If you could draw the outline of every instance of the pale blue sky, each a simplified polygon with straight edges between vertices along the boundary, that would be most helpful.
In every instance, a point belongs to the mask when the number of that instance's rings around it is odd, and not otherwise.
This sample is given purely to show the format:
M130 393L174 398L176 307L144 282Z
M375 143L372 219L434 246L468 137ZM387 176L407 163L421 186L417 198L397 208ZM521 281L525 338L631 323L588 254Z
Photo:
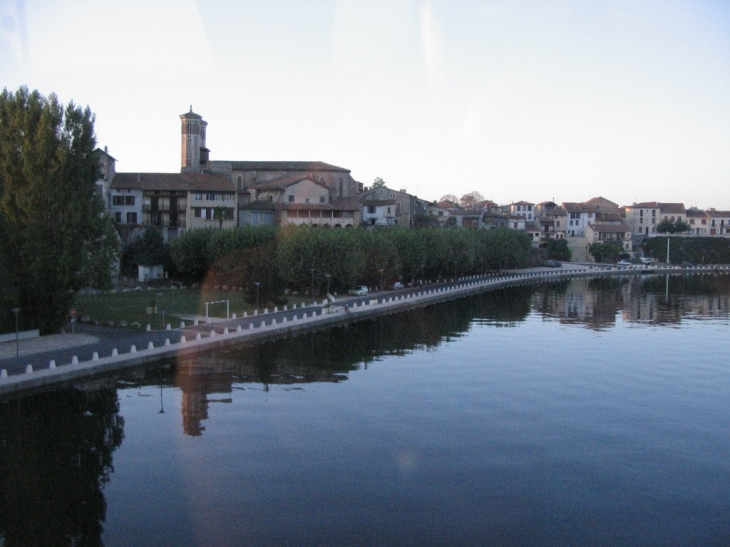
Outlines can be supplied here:
M98 141L117 158L119 171L175 171L179 169L179 116L191 106L208 121L208 144L213 159L250 160L320 160L349 168L356 179L368 185L378 175L391 186L430 199L477 190L492 201L583 201L599 194L622 205L637 201L682 201L685 205L730 209L730 3L703 1L552 1L334 0L326 1L128 0L120 3L95 0L0 0L0 67L3 85L15 90L21 84L91 107L96 114Z

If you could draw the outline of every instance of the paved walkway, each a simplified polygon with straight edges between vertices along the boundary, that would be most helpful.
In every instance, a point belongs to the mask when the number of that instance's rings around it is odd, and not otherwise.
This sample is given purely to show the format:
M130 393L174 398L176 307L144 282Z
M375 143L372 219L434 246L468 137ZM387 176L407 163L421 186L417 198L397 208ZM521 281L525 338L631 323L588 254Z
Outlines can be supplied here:
M0 359L10 359L16 357L16 351L21 359L28 356L48 351L52 351L99 343L99 338L89 334L77 333L79 334L61 334L41 336L34 338L19 340L17 347L15 341L0 343Z

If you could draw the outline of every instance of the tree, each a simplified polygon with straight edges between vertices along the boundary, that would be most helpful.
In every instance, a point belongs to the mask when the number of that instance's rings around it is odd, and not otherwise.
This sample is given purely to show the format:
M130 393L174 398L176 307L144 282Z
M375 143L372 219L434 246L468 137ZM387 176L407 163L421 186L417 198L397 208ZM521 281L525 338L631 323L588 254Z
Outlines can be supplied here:
M681 218L677 218L674 222L667 218L664 218L657 226L657 233L685 233L690 231L691 227L688 223L681 220Z
M213 218L219 221L219 228L221 228L224 220L228 219L227 208L220 206L214 208L213 213Z
M6 279L9 284L0 290L0 307L20 307L22 316L33 320L44 333L56 331L64 324L76 291L91 284L103 288L111 286L118 241L111 219L104 212L104 204L95 192L95 183L100 176L94 131L94 116L88 107L83 109L71 103L64 108L53 94L46 98L37 91L30 92L24 86L13 94L5 88L0 96L0 264L7 268Z
M474 207L478 202L484 201L484 197L477 191L473 191L462 196L459 201L460 206L466 209L470 209Z
M372 187L373 189L377 188L386 187L386 183L382 178L378 177L376 177L372 183Z
M620 243L612 241L607 241L605 242L596 242L589 245L589 251L596 261L597 262L608 262L612 263L617 261L623 252L623 249Z
M439 199L439 202L448 202L454 204L458 204L458 198L453 194L446 194Z
M547 258L562 261L571 261L572 253L568 246L567 240L563 239L550 239L547 244Z

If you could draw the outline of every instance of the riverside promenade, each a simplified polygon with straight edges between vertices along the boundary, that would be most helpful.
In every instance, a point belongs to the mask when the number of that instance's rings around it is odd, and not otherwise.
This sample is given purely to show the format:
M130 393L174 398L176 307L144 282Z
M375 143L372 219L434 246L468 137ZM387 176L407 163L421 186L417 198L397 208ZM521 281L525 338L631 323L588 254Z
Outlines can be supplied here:
M27 391L76 381L178 357L187 357L228 345L263 342L429 305L497 288L526 283L576 277L649 273L645 268L594 267L567 264L560 268L539 268L507 272L494 276L471 276L399 291L380 292L364 297L349 297L330 304L325 302L299 307L268 310L260 314L181 327L176 329L146 331L82 326L77 334L57 335L22 341L18 345L20 355L16 357L16 342L4 342L0 348L0 397L5 398ZM662 268L651 267L651 273L678 273L686 270L674 267Z

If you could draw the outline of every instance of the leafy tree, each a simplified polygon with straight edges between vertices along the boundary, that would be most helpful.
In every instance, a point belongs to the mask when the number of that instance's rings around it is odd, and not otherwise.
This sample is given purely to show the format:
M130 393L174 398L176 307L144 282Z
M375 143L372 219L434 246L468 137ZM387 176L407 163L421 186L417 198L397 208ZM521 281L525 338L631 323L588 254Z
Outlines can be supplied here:
M123 250L122 255L122 270L123 274L132 277L136 277L137 273L137 267L140 265L163 265L166 271L170 271L172 264L169 246L164 241L163 235L157 227L153 226L148 226L141 236L128 244Z
M445 223L445 227L450 228L455 228L458 224L456 217L452 216L449 216L449 217Z
M377 188L386 187L386 183L382 178L378 177L376 177L372 183L372 187L373 189Z
M688 223L681 220L681 218L677 218L673 223L669 218L664 218L657 226L657 233L685 233L690 231L691 227Z
M620 257L623 252L623 248L620 243L612 241L607 241L605 242L596 242L589 245L589 252L597 262L616 262Z
M484 197L477 191L473 191L462 196L459 201L460 206L466 209L470 209L474 207L478 202L484 201Z
M5 269L5 285L0 292L0 307L21 307L23 317L33 318L43 333L56 332L64 323L75 293L85 286L111 287L114 263L119 243L112 221L104 212L104 205L95 193L95 183L100 174L94 132L94 117L89 108L82 109L70 102L65 108L52 93L47 99L37 91L30 92L24 86L13 94L5 88L0 96L0 263Z
M453 194L446 194L439 199L439 202L447 202L455 204L458 204L458 198Z
M567 240L563 239L550 239L547 244L547 258L563 261L571 261L572 253L568 246Z

